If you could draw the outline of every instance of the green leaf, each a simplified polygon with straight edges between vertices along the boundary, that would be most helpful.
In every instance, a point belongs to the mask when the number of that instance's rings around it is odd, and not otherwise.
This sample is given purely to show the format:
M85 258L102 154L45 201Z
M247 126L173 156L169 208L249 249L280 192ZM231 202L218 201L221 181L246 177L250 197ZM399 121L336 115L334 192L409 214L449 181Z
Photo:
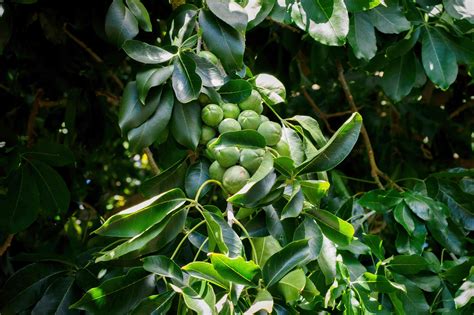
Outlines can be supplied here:
M320 254L317 259L319 267L320 267L321 271L325 278L325 285L329 285L334 282L336 275L337 253L336 247L333 242L332 242L327 238L323 235L323 240L321 249Z
M281 220L298 217L301 212L303 209L304 196L301 189L301 185L297 182L295 182L291 187L291 194L287 203L282 210L281 215Z
M382 2L384 1L380 0L345 0L346 5L349 12L357 12L364 11L375 8L376 7Z
M236 147L240 149L249 148L265 148L266 145L265 138L256 131L254 130L242 130L240 131L228 132L221 134L217 140L210 146L211 149L218 150L227 147Z
M323 235L319 227L314 220L309 218L305 218L303 222L298 226L294 233L293 240L307 239L311 255L309 259L313 260L317 259L321 251L323 244Z
M139 33L138 23L135 17L128 8L126 8L122 0L113 0L108 9L105 20L105 32L109 40L116 46L121 47L124 42L133 38Z
M393 212L395 220L404 227L407 232L411 235L412 235L415 229L415 222L405 202L400 202L395 208Z
M292 7L291 16L299 28L309 33L309 35L317 41L325 45L334 46L340 46L344 44L347 35L349 31L349 16L345 4L343 0L337 0L331 1L325 0L323 4L319 1L315 2L308 0L302 2L302 4L294 4ZM302 5L304 3L311 3L311 10L306 10Z
M469 276L466 280L459 288L456 292L454 300L457 309L461 308L465 306L474 302L474 273L472 268Z
M275 77L269 74L262 73L256 76L252 80L253 84L262 97L266 104L272 106L286 101L286 90L284 85Z
M411 281L399 274L394 274L394 280L398 283L402 284L406 288L406 292L402 292L400 291L395 293L401 302L401 307L405 313L411 313L423 315L427 314L431 314L430 307L422 291Z
M350 27L347 39L352 48L354 54L357 58L367 60L367 61L371 59L376 55L377 49L375 33L374 28L369 17L367 13L354 13L350 20Z
M265 237L252 238L252 241L255 247L256 251L257 257L253 257L256 263L260 266L265 266L266 261L274 254L282 249L280 243L272 236L267 236Z
M148 256L142 259L143 263L143 268L148 271L159 275L165 277L173 279L177 281L181 284L183 283L183 276L182 272L180 268L174 261L167 257L162 255L157 255L153 256Z
M427 27L422 36L422 64L429 79L436 85L445 90L455 81L458 72L458 68L456 60L456 56L449 43L442 33L435 29Z
M173 189L122 211L112 216L98 229L94 233L105 236L122 237L133 237L143 232L152 226L160 222L171 213L181 208L181 207L185 202L185 194L179 189Z
M52 216L58 213L64 213L68 210L70 199L70 193L62 177L52 168L43 162L37 160L28 161L33 171L34 179L38 188L41 210L47 214Z
M252 88L251 84L245 80L241 79L233 79L235 80L230 80L226 83L219 89L219 93L226 102L237 104L248 98L251 94Z
M72 277L64 277L56 280L49 286L42 297L33 309L31 313L32 315L55 314L79 314L79 311L74 310L70 310L69 307L77 298L77 293L75 289L74 284L75 279Z
M470 231L474 230L474 201L471 194L466 193L461 190L460 186L447 181L442 181L438 180L438 194L437 199L442 200L449 208L451 217L457 224L465 229Z
M305 131L309 133L312 139L316 142L317 146L321 148L322 147L327 143L327 140L321 130L319 126L319 123L313 118L309 116L297 115L289 119L298 122Z
M405 202L412 211L421 219L426 221L430 219L431 213L431 208L435 209L439 208L435 201L428 197L422 195L418 193L408 191L403 193L404 199Z
M387 190L378 189L367 192L356 202L361 206L380 213L384 213L392 209L403 201L402 195L396 191L392 189Z
M474 5L472 1L466 0L443 0L443 4L445 9L448 14L457 19L465 19L474 25Z
M4 314L17 314L27 309L35 304L42 297L43 293L52 281L67 270L63 266L53 263L33 263L19 270L6 281L0 292L0 311Z
M208 211L203 211L203 215L208 229L209 242L209 246L210 250L214 250L214 244L216 244L221 252L230 256L231 257L237 257L241 255L243 246L241 241L238 235L226 221L219 215L215 213ZM220 213L220 210L213 206L207 206L204 208L212 210L212 208Z
M381 275L377 275L369 272L365 272L360 278L356 280L356 281L364 286L366 286L368 290L383 293L394 293L399 291L406 292L406 288L402 285L389 280L385 277Z
M130 10L133 14L137 20L140 27L140 28L146 32L151 32L152 30L152 25L150 19L149 14L147 10L140 0L126 0L127 5Z
M174 104L173 91L166 86L164 90L159 97L157 94L156 96L154 90L150 96L150 104L145 107L155 107L156 109L152 115L144 122L139 126L129 131L127 135L130 143L130 147L133 152L139 152L144 148L149 146L159 139L160 134L164 132L171 118L173 112Z
M175 295L174 291L166 291L162 293L157 295L152 295L145 298L137 305L131 314L133 315L150 314L166 314L172 306L172 301Z
M242 33L244 33L247 27L248 17L246 12L237 2L230 0L206 0L206 3L210 11L216 16L223 21L233 28Z
M311 255L307 240L299 240L290 243L281 250L270 257L263 268L262 272L266 287L269 287L276 283L290 271L299 265L304 263Z
M201 135L201 109L199 104L195 102L187 104L183 104L179 102L175 102L171 119L171 132L178 143L190 149L195 150L198 146Z
M256 296L254 301L248 310L243 313L243 315L251 315L261 313L259 312L264 311L269 314L272 314L273 308L273 304L274 304L272 295L266 290L262 289L264 290L259 290Z
M385 251L383 246L383 242L381 238L379 236L375 235L368 234L364 234L363 241L370 249L371 253L380 260L384 260L385 256Z
M279 217L279 215L275 209L271 204L262 208L265 212L266 220L266 227L268 231L275 239L280 244L285 245L288 241L283 225Z
M182 267L182 269L193 277L204 280L208 281L221 287L228 290L230 286L228 281L225 279L217 272L212 264L206 262L196 261L188 264Z
M70 307L97 314L113 313L114 314L126 314L130 311L145 297L151 294L154 290L154 276L145 271L141 268L132 268L125 275L112 278L105 281L99 286L88 290L82 298Z
M145 197L150 198L167 191L176 187L181 187L184 183L184 178L187 167L186 159L187 158L183 157L166 169L159 174L149 179L142 183L140 187L140 191Z
M294 173L296 168L295 169L294 160L289 157L285 156L281 156L274 159L274 166L277 171L285 175L286 176L291 178Z
M414 86L416 81L416 58L413 52L404 55L390 62L388 66L384 70L384 75L382 79L382 87L387 95L396 102L399 102L401 99L409 94Z
M0 216L0 224L1 230L11 234L16 233L25 229L33 223L37 218L40 207L40 197L39 192L32 169L28 165L24 165L16 171L11 173L7 180L8 191L5 197L0 197L0 207L2 210Z
M297 269L284 276L278 283L278 289L282 294L287 304L292 304L297 301L298 301L304 288L306 284L306 279L305 272L301 269Z
M297 172L300 174L315 172L326 171L335 167L346 158L351 151L357 141L362 124L362 118L359 113L354 113L336 132L329 140L326 145L319 150L318 154L311 159L304 162L297 168Z
M166 67L154 68L150 69L137 73L136 80L136 87L138 91L138 97L141 103L143 104L150 105L145 103L146 98L150 89L153 87L159 86L165 83L171 76L175 66L171 65Z
M199 189L209 178L209 168L210 164L205 160L201 160L194 164L189 167L186 174L185 183L185 190L187 195L191 198L195 198L196 194ZM202 191L200 197L203 197L211 189L211 185L207 185Z
M200 77L202 81L202 85L206 87L212 87L216 88L221 87L224 83L224 79L226 75L224 71L219 67L215 65L206 59L191 53L187 55L192 58L196 64L196 72Z
M319 209L320 210L315 210L310 213L316 220L323 233L332 241L342 246L349 245L353 238L354 232L353 226L349 223L341 219L329 212L325 210Z
M69 165L74 163L75 159L73 154L71 150L65 145L58 143L42 139L39 139L37 143L31 148L27 148L23 155L29 160L38 160L46 163L51 166L58 167Z
M280 141L282 141L288 144L290 155L289 157L293 160L296 166L300 165L304 161L305 155L304 157L304 152L303 143L296 132L292 129L286 127L282 127L282 133Z
M178 101L184 104L197 99L200 93L202 85L202 81L200 77L196 72L196 64L192 58L185 54L179 54L178 58L175 59L174 64L174 70L172 76L172 83L175 94Z
M204 41L211 52L213 52L221 61L225 69L229 72L237 71L241 69L243 64L243 56L245 48L245 39L243 35L225 23L221 21L209 11L205 10L201 10L199 14L199 23L202 30L202 34Z
M199 315L213 315L217 314L215 306L215 295L211 285L204 281L200 282L196 282L191 289L191 287L185 287L182 289L172 286L174 290L180 292L183 296L186 306L197 313Z
M239 284L250 286L256 286L256 282L253 281L257 279L255 279L260 272L260 267L252 261L245 261L245 259L239 256L234 258L230 258L222 254L212 253L210 255L212 264L217 272L225 279L234 283Z
M158 64L166 62L172 59L175 55L157 46L148 44L137 40L127 40L122 47L126 54L132 59L141 63L148 64Z
M398 255L389 260L387 266L395 272L406 275L413 275L428 269L428 264L426 260L422 256L416 255Z
M373 24L380 32L388 34L397 34L410 29L411 25L410 23L403 14L397 2L387 6L379 6L369 11L369 14Z
M321 199L325 197L330 187L329 181L321 180L300 180L299 182L302 188L302 190L307 201L308 201L314 205L319 205L321 200Z
M410 51L414 47L418 40L420 33L420 28L416 28L416 29L409 32L407 34L403 39L389 46L386 51L386 57L389 59L394 59L398 57L401 57Z
M248 1L247 5L244 8L248 16L248 20L247 31L255 27L265 20L265 18L269 15L273 8L277 0L255 0L253 1Z

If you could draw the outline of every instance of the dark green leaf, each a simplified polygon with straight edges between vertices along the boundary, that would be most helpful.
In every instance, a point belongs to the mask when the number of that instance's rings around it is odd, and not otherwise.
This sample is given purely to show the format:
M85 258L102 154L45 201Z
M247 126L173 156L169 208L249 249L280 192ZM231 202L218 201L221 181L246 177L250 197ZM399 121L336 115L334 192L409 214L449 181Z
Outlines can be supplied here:
M301 164L297 169L298 173L303 174L313 172L317 172L329 170L335 167L346 158L351 151L357 141L362 123L362 118L359 113L354 113L336 132L329 140L325 146L321 148L317 155Z
M389 268L398 273L408 275L413 275L428 269L428 264L426 260L422 256L416 255L400 255L394 257L390 259L387 265Z
M337 217L331 213L325 210L320 209L318 210L311 211L311 214L316 220L323 233L332 241L343 246L350 244L353 238L354 230L353 226L349 223Z
M99 286L88 290L82 298L70 307L97 314L126 314L130 311L145 297L151 294L154 290L154 276L145 271L141 268L133 268L128 271L126 275L120 276L106 280Z
M259 290L256 296L254 301L250 307L243 315L250 315L257 314L263 311L267 312L268 314L272 314L273 308L273 298L271 294L266 290L262 289L264 290Z
M288 241L285 232L284 228L277 212L273 206L269 205L262 208L265 212L266 218L266 229L267 227L269 233L281 244L285 245Z
M380 260L384 260L385 256L385 251L383 245L382 239L378 236L377 235L365 234L363 238L363 242L370 248L372 254Z
M358 200L358 204L366 208L382 213L384 213L392 209L397 205L403 201L402 195L396 191L392 189L388 190L376 189L378 190L373 190L366 193Z
M296 132L292 129L286 127L282 127L282 133L280 141L285 142L288 146L290 154L290 158L294 161L295 165L297 166L303 163L305 157L304 152L303 143Z
M162 293L157 295L152 295L145 298L138 304L131 314L133 315L150 314L166 314L172 306L172 301L175 295L174 291L166 291Z
M252 85L245 80L239 79L234 79L236 80L231 80L226 83L219 89L219 93L225 101L236 104L241 102L249 97L252 90Z
M140 191L145 197L150 198L167 191L176 187L181 187L184 182L184 178L187 167L186 159L182 158L168 168L164 170L159 174L145 181L140 187Z
M230 256L231 257L237 257L241 255L243 246L241 241L238 235L226 221L219 215L215 213L208 211L204 211L203 215L207 225L208 230L209 242L209 247L212 251L214 247L213 244L217 244L217 246L221 252ZM211 205L206 207L212 207Z
M302 188L302 190L307 201L308 201L314 205L319 205L322 198L326 196L330 186L329 182L322 180L301 180L299 182Z
M167 257L162 255L157 255L153 256L148 256L143 259L143 268L148 271L165 277L171 278L175 280L179 283L183 283L183 276L182 272L180 268L174 261Z
M311 137L316 143L319 148L323 147L327 142L327 140L321 130L319 126L319 123L313 118L309 116L296 115L289 119L295 121L299 123L303 129L311 135Z
M226 147L236 147L240 149L247 148L265 148L266 145L265 138L256 131L254 130L240 130L242 131L228 132L220 135L217 141L212 144L211 148L217 150Z
M126 0L127 5L130 10L136 18L141 29L147 32L151 32L152 30L152 25L150 19L149 14L145 7L141 2L140 0Z
M386 57L389 59L394 59L398 57L401 57L410 51L414 46L417 42L420 34L420 28L416 28L415 30L408 32L406 36L401 40L388 47L386 51Z
M388 66L385 68L384 75L382 79L382 87L387 95L396 102L399 102L401 99L409 94L414 86L416 81L416 58L414 53L408 53L390 62Z
M130 11L129 9L124 6L123 0L113 0L108 9L105 21L105 32L110 41L114 44L119 47L127 40L134 38L139 32L138 23L134 15Z
M231 0L206 0L206 4L211 12L220 19L238 31L244 33L247 27L248 18L247 14L243 8L236 2Z
M431 213L431 209L437 209L439 207L435 201L430 198L414 192L406 192L402 195L404 195L404 201L408 206L420 219L425 220L429 220Z
M230 72L241 70L243 63L243 56L245 48L245 39L243 35L217 18L210 12L202 9L199 14L199 22L202 30L202 34L204 41L211 52L213 52L221 61L225 69Z
M398 292L394 294L400 299L402 308L405 313L411 313L423 315L431 313L430 308L423 293L413 282L402 276L394 273L394 280L399 283L405 286L407 292Z
M346 5L349 12L357 12L364 11L375 8L376 7L383 1L379 0L345 0Z
M78 298L74 283L74 278L70 277L66 277L64 278L60 278L54 281L47 289L42 297L33 309L31 314L35 315L52 314L79 314L79 310L70 310L69 306Z
M68 165L74 163L75 159L73 154L71 150L65 145L41 139L30 149L28 149L24 152L24 156L28 159L32 159L39 160L48 164L52 166L59 167Z
M393 212L395 220L404 227L407 232L411 235L414 232L415 228L415 223L413 218L405 202L400 202L395 208Z
M259 74L253 78L253 83L257 90L261 95L266 104L272 106L286 101L286 90L284 85L275 77L271 75L267 74Z
M247 13L248 17L248 21L247 30L249 30L253 28L265 20L265 18L269 15L273 8L277 0L258 0L256 1L249 1L244 8Z
M303 264L311 255L311 253L308 244L308 240L300 240L290 243L281 250L270 257L263 268L262 272L266 287L269 287L276 283L290 271L300 264Z
M411 25L409 21L406 19L397 3L393 3L386 7L384 6L379 6L369 11L369 14L373 24L380 32L390 34L397 34L410 29Z
M187 195L191 198L195 198L197 192L203 183L204 184L209 178L209 163L205 160L201 160L194 164L189 167L186 174L185 185L185 190ZM202 191L200 197L204 196L211 188L208 184Z
M151 104L145 103L145 101L149 91L152 87L159 86L165 83L171 76L175 66L171 65L169 66L149 69L138 73L136 77L136 87L138 91L138 96L141 103L148 106Z
M284 276L278 283L278 288L287 303L291 304L295 302L299 299L304 288L306 284L306 279L305 272L301 269L297 269Z
M471 1L467 0L443 0L443 4L445 9L448 14L457 19L464 19L468 20L472 24L474 24L474 7Z
M164 49L157 46L148 44L137 40L127 40L123 45L123 49L128 56L136 61L146 64L156 64L163 63L172 59L175 55L171 53Z
M187 104L183 104L179 102L175 102L171 119L171 132L178 143L190 149L195 150L199 142L201 135L201 109L199 104L194 102Z
M252 241L255 247L256 251L257 257L254 257L255 262L260 266L264 266L269 257L270 257L274 254L282 249L278 241L272 236L268 236L264 237L252 238Z
M399 291L406 292L406 290L404 286L400 284L392 282L385 277L380 275L373 274L368 272L366 272L356 281L369 289L369 290L382 293L394 293Z
M456 292L454 300L457 309L461 308L474 302L474 269L471 269L470 275L469 276L466 280L459 288Z
M206 262L196 261L188 264L182 267L182 269L192 276L196 278L208 281L217 285L225 289L229 289L229 282L225 279L217 272L212 264Z
M215 315L217 314L215 306L215 295L211 285L204 281L193 284L193 288L189 287L185 287L182 289L175 287L173 287L174 290L180 292L183 296L183 298L187 307L194 311L199 315Z
M314 220L309 218L305 218L303 222L297 228L294 233L294 240L306 239L308 240L308 244L310 251L311 256L310 257L311 260L318 258L323 245L323 235L319 227Z
M188 54L193 59L196 64L196 72L200 77L202 81L202 85L206 87L211 87L218 88L224 84L224 78L226 75L224 71L219 67L215 65L206 59L198 56L195 54Z
M453 184L449 182L443 182L439 181L438 199L442 200L448 207L450 211L450 214L454 221L465 229L470 231L474 230L474 200L471 195L463 192L458 185Z
M350 29L347 37L348 41L351 46L355 56L360 59L364 59L368 61L374 57L377 51L376 39L375 34L374 28L369 17L367 13L354 13L350 20Z
M174 70L172 76L172 83L175 94L179 102L183 103L187 103L191 101L196 100L199 96L201 89L202 85L202 81L200 77L196 72L196 64L192 58L185 54L179 54L178 58L175 59L174 64Z
M260 272L260 268L252 261L245 261L245 259L239 256L234 258L230 258L222 254L213 253L209 256L211 256L211 260L212 264L217 272L225 279L234 283L246 285L251 286L256 286L254 281L256 277Z

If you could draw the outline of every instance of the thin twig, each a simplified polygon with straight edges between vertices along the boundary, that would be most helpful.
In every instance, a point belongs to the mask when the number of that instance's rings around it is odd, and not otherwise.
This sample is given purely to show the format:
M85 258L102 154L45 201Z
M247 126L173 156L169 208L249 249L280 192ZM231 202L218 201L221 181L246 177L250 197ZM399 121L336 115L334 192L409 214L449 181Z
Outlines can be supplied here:
M12 239L13 241L14 234L9 234L6 239L4 243L0 246L0 257L3 256L3 255L11 245Z
M27 137L28 141L27 144L28 148L31 148L34 142L35 128L36 117L37 117L39 111L41 100L42 95L43 96L44 92L42 89L38 89L36 93L35 97L30 114L28 119L27 128Z
M145 149L144 147L144 153L145 153L147 157L151 168L154 175L158 175L161 172L153 157L153 154L149 148L150 147L146 147Z
M310 105L314 111L319 117L321 119L322 119L326 126L328 130L332 133L336 132L331 128L330 124L327 119L327 115L318 107L316 103L311 97L305 88L303 87L301 90L305 98Z
M449 120L451 120L456 117L462 112L465 110L469 109L469 108L474 106L474 102L468 102L454 111L449 115Z
M10 89L6 86L2 84L0 84L0 88L4 90L5 92L10 93L11 93Z
M399 186L387 175L378 168L375 157L373 148L370 139L369 135L363 123L361 129L362 137L366 148L370 166L371 170L371 175L374 179L376 183L379 188L384 189L384 187L380 180L380 176L384 179L392 186L398 190L403 192L403 189ZM337 71L338 73L338 78L340 82L346 98L349 104L352 111L357 112L358 110L344 75L344 70L342 65L340 61L336 60Z

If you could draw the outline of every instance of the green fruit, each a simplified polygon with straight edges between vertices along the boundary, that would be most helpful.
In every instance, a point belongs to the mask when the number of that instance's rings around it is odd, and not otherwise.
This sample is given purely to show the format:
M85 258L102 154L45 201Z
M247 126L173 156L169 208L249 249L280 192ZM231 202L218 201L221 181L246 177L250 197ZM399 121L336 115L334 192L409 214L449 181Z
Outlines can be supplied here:
M214 138L207 142L207 143L205 152L206 156L212 160L215 160L215 154L214 150L210 148L212 144L218 140L218 138Z
M222 110L221 107L215 104L209 104L202 109L201 113L201 117L205 124L209 126L214 127L218 126L219 124L222 120L224 115Z
M240 150L236 147L225 147L217 150L214 150L214 154L216 159L222 167L227 168L234 165L238 163L240 155Z
M280 125L274 122L268 121L264 122L259 126L257 131L264 137L268 146L272 146L277 144L280 140L282 131Z
M242 129L241 126L237 120L230 118L225 118L219 125L218 130L220 134L222 134L226 132L235 131L239 131Z
M246 168L249 172L253 174L258 168L262 162L265 151L264 149L243 149L240 155L240 165L241 165Z
M201 144L206 144L217 135L215 129L205 125L202 126L202 131L200 141Z
M219 63L219 59L212 53L208 51L200 51L198 54L198 56L203 58L215 65L218 65Z
M240 190L249 180L250 176L246 169L241 166L233 166L228 169L224 172L222 183L224 187L230 194L234 194Z
M226 169L221 166L218 162L219 161L215 161L210 165L209 170L209 172L210 178L218 181L222 182L223 176L226 170Z
M240 109L239 108L236 104L230 103L226 103L221 106L224 114L224 118L230 118L237 119L240 113Z
M256 90L252 90L251 95L245 100L239 104L239 107L243 110L252 110L258 113L259 114L261 114L263 110L262 99L260 95Z
M238 118L238 121L243 129L249 129L256 130L259 126L261 122L259 114L252 110L243 110L245 111L241 112Z
M264 115L260 115L261 123L266 122L264 121L269 121L269 118L268 117Z
M198 98L199 103L205 105L210 103L210 99L207 94L201 93Z
M290 149L288 143L285 141L281 139L273 148L281 155L279 156L284 156L291 157Z

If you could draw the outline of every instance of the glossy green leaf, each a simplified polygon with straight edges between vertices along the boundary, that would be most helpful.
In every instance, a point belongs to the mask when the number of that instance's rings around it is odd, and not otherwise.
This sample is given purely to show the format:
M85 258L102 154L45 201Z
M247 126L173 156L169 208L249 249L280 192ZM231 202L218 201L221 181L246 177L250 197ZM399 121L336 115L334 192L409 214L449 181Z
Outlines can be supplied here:
M474 302L474 269L473 270L472 268L469 276L456 292L454 300L455 302L456 308L461 308L465 306Z
M70 277L66 277L64 278L60 278L54 281L47 289L42 297L33 309L31 313L32 315L55 314L79 314L79 310L70 310L69 307L78 297L74 282L74 278Z
M220 60L226 70L230 72L240 70L243 64L243 56L245 48L245 39L243 35L219 19L213 14L206 10L201 10L199 14L199 22L202 30L202 34L204 41L211 52L213 52Z
M253 257L256 263L260 266L264 266L269 257L270 257L274 254L282 249L280 243L272 236L262 237L252 238L252 241L255 247L256 251L257 257Z
M196 72L200 77L202 81L202 85L206 87L212 87L216 88L221 87L224 83L224 79L226 75L223 70L206 59L198 56L195 54L190 54L187 56L191 57L196 64Z
M226 221L219 215L215 213L208 211L204 211L203 214L208 230L209 242L209 246L210 250L214 250L214 244L216 244L219 249L221 253L227 254L231 257L239 257L241 254L243 246L241 241L238 235Z
M310 252L311 256L310 257L311 261L319 257L323 244L323 235L319 227L314 220L309 218L305 218L303 222L298 226L294 233L293 240L307 239Z
M153 90L150 96L150 103L145 107L152 106L156 108L153 114L144 122L139 126L129 131L127 135L130 145L131 150L135 152L139 152L144 148L149 146L158 140L160 134L165 130L172 116L174 105L174 100L172 90L166 87L159 97ZM153 104L157 103L157 105Z
M266 227L268 231L279 243L284 245L288 242L286 234L282 223L276 210L272 205L269 205L262 208L265 212L266 218Z
M251 315L256 314L262 311L264 311L268 313L268 314L272 314L273 308L273 298L271 294L266 290L259 290L256 296L254 301L248 310L243 313L243 315Z
M410 29L411 25L407 18L403 14L400 8L397 3L393 3L388 6L379 6L369 11L369 14L373 24L380 32L390 34L397 34Z
M47 214L52 216L59 213L65 213L68 209L70 201L70 193L62 177L52 168L48 165L38 160L33 160L28 163L31 166L34 179L38 188L41 210Z
M456 56L449 43L442 33L435 29L427 27L423 33L422 38L422 63L427 76L431 81L442 89L446 89L455 81L458 71L458 67L456 61Z
M383 78L382 79L382 87L387 95L396 102L399 102L401 99L409 94L414 86L416 81L416 66L415 62L416 58L413 52L412 53L408 53L396 59L391 61L385 69Z
M1 230L10 233L15 233L24 230L36 220L40 207L40 197L39 192L32 169L27 165L21 167L15 172L12 173L8 178L8 191L5 197L0 199L0 206L2 210L0 216L0 224Z
M376 7L383 1L379 0L345 0L346 5L349 12L357 12L364 11L375 8Z
M173 287L174 289L179 291L183 296L184 301L187 307L194 311L199 315L213 315L217 314L215 306L216 300L214 292L211 285L205 281L193 284L193 288L189 287L185 287L182 289L176 288L178 287Z
M302 191L301 189L301 185L297 182L295 182L292 186L291 195L290 195L287 203L282 210L281 215L281 220L285 220L283 219L298 217L301 212L303 209L304 196Z
M357 141L362 123L362 118L359 113L354 113L336 132L329 140L326 145L319 150L318 154L311 159L304 162L297 168L298 173L303 174L313 172L327 171L335 167L346 158L351 151Z
M428 197L422 195L415 192L408 192L410 191L404 193L404 201L408 206L420 219L425 220L429 220L431 213L431 208L435 209L439 208L435 201Z
M248 148L265 148L266 145L265 138L256 131L254 130L242 130L240 131L228 132L221 134L216 142L214 142L210 148L217 150L227 147L238 147L239 149Z
M201 109L199 104L194 102L187 104L183 104L179 102L175 102L171 119L171 132L178 143L190 149L195 150L199 142L201 135Z
M234 79L227 82L219 89L219 93L226 102L237 104L248 98L251 94L252 88L251 84L245 80L239 79Z
M257 282L255 282L257 276L260 272L260 268L252 261L247 261L243 258L239 256L234 258L230 258L222 254L212 253L210 255L212 264L217 272L225 279L232 282L239 284L250 286L255 286Z
M416 254L420 255L423 252L427 234L427 230L424 224L416 221L414 232L410 235L402 229L398 230L396 239L395 244L397 251L401 254L409 254L411 255Z
M210 178L209 173L209 168L210 164L205 160L201 160L190 166L187 171L185 181L185 190L187 195L191 198L195 198L197 192L202 185ZM200 197L203 197L212 187L211 185L207 185L202 191Z
M293 160L296 166L300 165L305 160L304 152L303 143L297 133L292 129L286 127L282 127L282 131L281 140L287 144L289 149L290 155L289 157Z
M430 307L423 293L413 282L406 278L401 275L394 274L394 280L402 285L406 288L406 292L396 292L395 295L400 299L401 303L402 311L406 313L410 312L421 315L430 314Z
M352 48L354 54L357 58L367 60L367 61L371 59L376 55L377 49L374 27L367 13L354 13L350 20L350 27L347 39Z
M301 3L307 4L311 3L311 10L306 10L303 5L294 4L292 7L291 15L297 26L301 29L309 33L310 36L320 43L331 46L340 46L344 44L349 30L349 18L346 6L343 0L327 1L329 0L315 2L308 0Z
M157 295L152 295L145 298L137 305L131 314L133 315L150 314L165 314L171 308L173 299L176 294L172 291L166 291L162 293Z
M385 251L382 240L379 236L370 234L364 234L363 241L363 243L367 245L370 249L371 253L380 260L384 260L385 256Z
M208 281L221 287L225 289L229 289L229 282L225 279L215 270L214 266L210 263L198 261L194 261L182 267L182 270L189 274L193 277L204 280Z
M171 53L164 49L157 46L148 44L137 40L129 40L124 43L122 48L128 56L136 61L146 64L158 64L163 63L172 59L175 55Z
M389 280L385 277L381 275L377 275L369 272L366 272L356 281L364 286L367 286L367 289L378 292L383 293L394 293L399 291L406 292L406 288L402 285Z
M259 74L252 79L253 84L262 97L266 104L272 106L286 101L286 91L285 87L277 78L272 75L262 73L264 74Z
M119 47L127 40L134 38L139 32L137 20L130 10L124 5L123 0L113 0L108 9L105 20L105 32L109 40L114 44Z
M415 30L408 32L406 36L401 40L388 47L386 51L386 57L389 59L394 59L398 57L401 57L410 51L418 41L420 33L420 28L416 28Z
M470 231L474 230L474 201L471 194L466 193L462 191L460 187L454 183L438 181L438 194L437 198L445 203L449 208L451 217L457 224L465 229Z
M244 8L248 16L248 20L247 31L255 27L265 20L265 18L269 15L273 8L277 0L250 0Z
M136 80L136 87L138 91L138 96L141 103L148 106L151 105L145 102L147 97L149 90L153 87L159 86L165 83L171 76L175 66L171 65L166 67L154 68L150 69L137 73Z
M196 72L196 64L192 58L185 54L179 54L178 58L175 59L174 64L174 70L172 76L172 83L175 94L179 102L183 103L188 103L198 98L201 91L202 85L202 81L200 77Z
M159 174L143 182L140 188L140 192L147 198L151 198L176 187L181 187L184 183L184 178L187 167L186 158L182 158L163 171Z
M105 281L99 286L88 290L82 298L70 307L98 314L103 313L126 314L130 311L145 297L151 294L154 290L154 276L145 271L141 268L132 268L125 275L112 278Z
M136 18L141 29L147 32L151 32L152 30L152 25L150 19L149 14L147 10L140 0L126 0L127 5L130 10Z
M296 168L294 164L294 160L289 157L285 156L281 156L274 159L274 166L277 171L283 174L288 177L292 177L292 174L294 174Z
M31 148L27 148L25 152L21 153L28 159L31 160L39 160L46 163L51 166L58 167L69 165L74 163L75 159L73 153L66 145L41 139Z
M304 263L311 255L308 245L308 240L299 240L290 243L281 250L270 257L263 268L262 273L267 288L275 284L289 272L297 266Z
M354 232L353 226L349 223L341 219L329 212L325 210L320 209L318 210L311 211L311 214L316 220L323 233L332 241L343 246L350 244L353 238Z
M424 291L429 292L434 292L438 291L441 285L441 280L439 276L437 275L421 275L419 276L411 276L410 278L416 285L416 286Z
M421 271L427 270L428 264L426 260L422 256L416 255L398 255L389 260L387 266L392 270L398 273L408 275L413 275L418 273Z
M322 147L327 143L327 140L322 132L316 119L312 118L314 117L300 115L296 115L289 119L298 122L304 130L305 131L310 134L311 138L316 142L317 146L321 148Z
M402 225L409 234L413 233L415 229L415 223L414 219L411 214L409 209L405 203L406 202L401 202L394 208L393 213L394 217L397 222Z
M448 14L457 19L465 19L474 25L474 5L472 1L466 0L443 0L443 4L445 9Z
M297 269L284 276L278 283L278 288L287 303L291 304L299 300L301 294L306 284L306 277L304 271L301 269Z
M372 190L366 193L357 201L359 205L369 209L380 213L384 213L396 207L399 203L403 202L402 196L396 191L392 189L388 190L376 189L377 190Z
M307 201L308 201L314 205L319 205L322 198L326 196L330 186L329 182L322 180L301 180L299 182L302 188L302 190Z
M230 0L206 0L206 4L211 12L220 19L236 30L243 33L247 27L248 17L246 11L236 1Z
M148 271L159 275L165 277L173 279L181 283L183 282L183 275L181 270L179 266L172 260L166 256L160 255L156 255L152 256L148 256L143 259L143 268Z

